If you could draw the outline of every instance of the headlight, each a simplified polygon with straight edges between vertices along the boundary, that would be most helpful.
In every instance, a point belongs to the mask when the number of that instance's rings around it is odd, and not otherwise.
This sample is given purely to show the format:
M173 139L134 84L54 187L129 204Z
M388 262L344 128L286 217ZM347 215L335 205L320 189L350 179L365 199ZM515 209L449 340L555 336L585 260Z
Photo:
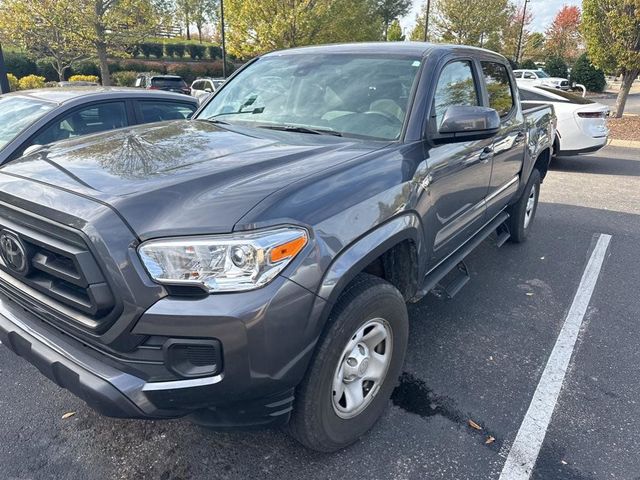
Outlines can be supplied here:
M264 286L276 277L305 246L308 239L306 230L292 227L258 232L223 235L200 236L153 240L142 243L138 249L138 253L147 271L156 282L166 284L198 286L210 292L246 291Z

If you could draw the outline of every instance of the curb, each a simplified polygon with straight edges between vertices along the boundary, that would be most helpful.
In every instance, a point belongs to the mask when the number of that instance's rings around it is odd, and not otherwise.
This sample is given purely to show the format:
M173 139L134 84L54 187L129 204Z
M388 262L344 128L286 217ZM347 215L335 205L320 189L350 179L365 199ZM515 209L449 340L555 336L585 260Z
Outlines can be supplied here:
M608 143L606 144L609 146L629 148L636 149L640 149L640 141L622 140L614 139L610 139Z

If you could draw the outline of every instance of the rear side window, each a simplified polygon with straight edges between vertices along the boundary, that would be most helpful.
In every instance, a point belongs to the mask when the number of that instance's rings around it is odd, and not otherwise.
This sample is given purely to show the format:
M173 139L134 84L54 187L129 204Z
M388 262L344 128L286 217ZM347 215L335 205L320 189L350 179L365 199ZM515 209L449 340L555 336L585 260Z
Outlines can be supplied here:
M519 91L521 100L526 101L540 101L545 102L554 101L548 97L546 97L542 95L531 92L527 90L520 89Z
M436 124L439 128L445 111L451 106L475 106L479 105L476 85L474 80L473 71L470 62L466 61L456 61L446 65L441 72L436 89L434 100L434 115L436 120Z
M126 110L124 102L111 102L85 107L70 113L48 125L45 130L38 134L30 141L30 145L42 145L80 136L124 127L128 125Z
M182 88L186 86L186 84L182 78L174 77L154 77L151 81L151 85L155 87L162 88Z
M497 111L502 116L509 114L514 106L514 97L513 99L511 84L507 68L505 65L493 62L482 62L482 68L485 81L487 88L489 99L489 106Z
M143 123L149 123L170 120L181 120L189 118L196 109L194 105L184 103L170 102L163 102L141 101L139 102Z
M587 105L595 103L594 101L584 97L558 89L546 87L539 86L535 88L537 88L556 97L560 97L560 99L557 98L552 101L565 101L570 103ZM549 99L546 100L549 101Z

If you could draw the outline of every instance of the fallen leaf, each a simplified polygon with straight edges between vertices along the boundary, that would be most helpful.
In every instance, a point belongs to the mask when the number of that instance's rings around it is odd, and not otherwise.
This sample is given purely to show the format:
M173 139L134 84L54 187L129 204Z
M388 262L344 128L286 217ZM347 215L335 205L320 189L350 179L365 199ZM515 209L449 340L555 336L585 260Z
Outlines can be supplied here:
M482 430L482 427L478 424L472 420L470 418L468 421L468 425L472 428L478 430Z
M543 260L546 258L543 256L539 258L542 260Z
M564 460L561 460L561 462L563 465L567 465L569 463Z
M76 415L76 412L66 412L62 417L63 420L71 417Z
M493 361L493 356L490 356L489 359L491 361Z
M490 436L486 439L485 444L492 444L495 440L496 439L492 436Z
M526 295L528 296L532 296L535 295L531 292L527 292Z

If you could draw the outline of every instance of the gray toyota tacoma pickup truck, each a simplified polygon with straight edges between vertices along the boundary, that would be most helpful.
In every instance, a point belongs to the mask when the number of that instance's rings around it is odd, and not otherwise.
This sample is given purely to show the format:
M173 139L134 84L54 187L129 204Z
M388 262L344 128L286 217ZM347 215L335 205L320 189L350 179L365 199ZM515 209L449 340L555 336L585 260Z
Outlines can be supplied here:
M202 424L218 428L287 425L290 433L307 447L330 452L356 441L381 417L401 371L409 333L406 302L416 302L430 292L452 297L470 277L462 259L490 234L499 243L524 240L532 227L541 182L547 172L556 122L550 106L522 111L514 78L506 58L482 49L416 43L388 43L309 47L267 54L248 63L208 100L192 118L112 131L50 145L0 167L0 341L47 376L105 415L129 418L168 418L186 416Z

